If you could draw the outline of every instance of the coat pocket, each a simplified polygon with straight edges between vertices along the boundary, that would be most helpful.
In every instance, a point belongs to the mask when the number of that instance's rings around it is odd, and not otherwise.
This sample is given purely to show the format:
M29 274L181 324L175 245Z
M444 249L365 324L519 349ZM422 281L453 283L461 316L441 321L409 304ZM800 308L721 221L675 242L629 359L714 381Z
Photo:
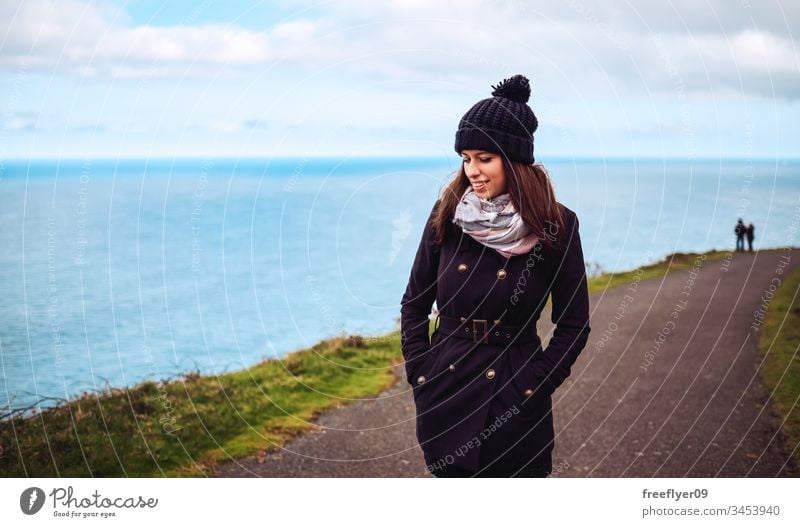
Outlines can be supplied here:
M513 378L511 383L514 394L514 398L523 412L539 412L544 408L547 397L543 395L545 387L541 379L537 378L534 366L535 355L542 352L540 348L531 349L528 347L520 347L512 356Z
M422 407L426 405L428 401L428 396L440 373L438 368L441 363L444 353L441 344L441 334L437 329L431 336L431 346L426 355L425 359L421 361L415 372L414 399L418 407Z

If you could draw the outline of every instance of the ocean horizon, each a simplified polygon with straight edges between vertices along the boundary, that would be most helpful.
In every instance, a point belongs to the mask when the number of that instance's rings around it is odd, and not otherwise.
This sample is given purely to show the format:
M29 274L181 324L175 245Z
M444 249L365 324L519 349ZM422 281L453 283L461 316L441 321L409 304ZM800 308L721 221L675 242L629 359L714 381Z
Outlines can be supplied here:
M0 328L0 407L25 408L41 397L71 398L83 392L134 385L143 380L172 378L188 371L212 374L246 368L266 358L275 358L339 334L381 335L397 328L399 306L426 216L439 193L459 166L455 154L440 158L166 158L5 160L0 167L0 213L5 226L0 232L3 247L0 286L4 298ZM755 249L796 245L800 208L800 159L648 159L556 158L541 160L551 175L558 200L579 214L584 256L591 272L626 270L661 260L670 253L733 249L736 218L755 224Z

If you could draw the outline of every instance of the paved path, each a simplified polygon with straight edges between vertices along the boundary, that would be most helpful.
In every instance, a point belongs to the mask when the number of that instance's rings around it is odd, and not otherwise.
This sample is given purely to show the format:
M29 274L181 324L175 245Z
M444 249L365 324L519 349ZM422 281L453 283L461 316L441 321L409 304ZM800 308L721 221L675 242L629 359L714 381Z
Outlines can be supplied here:
M556 446L553 456L554 477L770 477L797 474L797 467L789 466L778 421L772 411L770 396L758 374L757 330L750 329L765 292L783 261L785 276L800 263L800 250L736 254L727 264L699 260L699 272L683 271L592 295L591 338L566 383L554 395ZM293 439L283 451L222 464L218 476L307 477L428 477L416 439L413 402L400 365L395 369L399 381L375 399L359 401L324 413L316 421L316 430ZM546 344L552 330L547 309L539 322L539 333Z

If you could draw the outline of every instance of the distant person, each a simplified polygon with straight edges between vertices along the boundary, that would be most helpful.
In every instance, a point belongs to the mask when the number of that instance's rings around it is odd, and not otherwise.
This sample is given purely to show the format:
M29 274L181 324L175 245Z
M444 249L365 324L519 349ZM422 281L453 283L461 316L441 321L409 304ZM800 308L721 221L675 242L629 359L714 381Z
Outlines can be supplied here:
M744 224L742 219L739 218L734 230L736 237L736 251L744 251L744 237L748 228Z
M754 251L753 250L752 245L754 238L754 226L751 222L747 227L747 232L746 232L749 249L750 252Z

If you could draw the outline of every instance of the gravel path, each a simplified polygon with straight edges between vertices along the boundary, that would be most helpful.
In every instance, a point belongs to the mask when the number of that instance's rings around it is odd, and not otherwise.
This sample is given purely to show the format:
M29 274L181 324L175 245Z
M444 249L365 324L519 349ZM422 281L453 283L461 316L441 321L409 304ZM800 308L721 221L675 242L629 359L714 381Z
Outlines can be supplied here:
M785 277L800 261L800 250L736 253L729 262L697 260L698 272L680 271L664 277L624 285L591 296L592 332L587 345L566 383L553 395L556 435L552 477L771 477L798 474L797 468L788 463L779 423L772 411L770 394L759 378L758 331L751 328L765 292L775 278ZM414 406L401 366L394 368L399 381L374 399L367 399L325 412L315 422L315 429L290 441L282 451L220 464L218 477L428 477L415 434ZM539 333L546 344L553 329L546 309L539 322ZM782 264L783 275L776 274Z

